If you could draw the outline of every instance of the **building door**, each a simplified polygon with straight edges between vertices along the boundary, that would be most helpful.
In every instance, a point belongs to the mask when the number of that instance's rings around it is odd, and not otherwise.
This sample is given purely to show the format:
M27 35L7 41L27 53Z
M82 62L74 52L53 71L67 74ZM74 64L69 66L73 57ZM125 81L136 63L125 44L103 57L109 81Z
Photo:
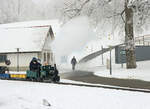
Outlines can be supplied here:
M50 53L47 53L47 62L49 65L51 60L50 59Z

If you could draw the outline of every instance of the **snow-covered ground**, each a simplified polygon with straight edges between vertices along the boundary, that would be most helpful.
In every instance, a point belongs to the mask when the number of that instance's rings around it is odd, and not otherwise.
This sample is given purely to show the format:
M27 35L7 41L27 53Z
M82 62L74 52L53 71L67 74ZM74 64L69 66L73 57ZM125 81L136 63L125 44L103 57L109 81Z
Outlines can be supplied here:
M135 69L126 69L126 67L125 63L123 68L121 68L121 65L115 64L113 62L112 69L112 75L110 75L110 70L105 68L107 67L106 66L100 67L98 67L94 68L95 75L107 77L119 78L128 79L137 79L146 81L150 81L150 68L149 64L150 66L150 61L145 61L141 62L137 62L137 66L139 66Z
M36 83L30 82L14 81L0 80L1 93L0 94L0 109L149 109L150 107L149 101L150 95L150 94L146 93L136 92L123 91L106 89L100 88L91 88L87 87L71 86L59 85L44 83ZM46 101L50 103L52 105L50 107L42 104L45 100Z

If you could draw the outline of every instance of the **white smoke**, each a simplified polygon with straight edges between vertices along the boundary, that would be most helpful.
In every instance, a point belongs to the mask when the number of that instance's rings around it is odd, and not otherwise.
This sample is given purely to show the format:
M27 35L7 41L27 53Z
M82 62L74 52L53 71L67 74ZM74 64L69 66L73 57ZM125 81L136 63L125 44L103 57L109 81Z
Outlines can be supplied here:
M56 63L60 63L60 60L62 56L66 56L75 55L77 59L78 58L77 55L81 57L81 51L86 45L89 41L95 37L95 35L93 31L90 27L88 18L84 16L80 17L77 17L69 21L61 28L59 33L56 36L56 38L52 45L53 45L53 50L55 54Z

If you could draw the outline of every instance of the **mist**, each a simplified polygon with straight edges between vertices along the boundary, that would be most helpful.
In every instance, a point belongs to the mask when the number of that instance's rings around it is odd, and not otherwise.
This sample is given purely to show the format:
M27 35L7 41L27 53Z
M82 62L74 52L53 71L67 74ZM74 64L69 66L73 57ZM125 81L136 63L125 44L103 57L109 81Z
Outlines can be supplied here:
M60 31L56 36L56 38L52 44L52 48L56 58L56 63L62 64L61 63L61 58L63 57L67 57L67 63L70 63L70 59L72 56L76 56L77 60L78 59L82 57L82 54L80 53L89 41L94 38L95 35L93 31L90 27L88 18L84 16L80 16L82 17L77 17L69 21L62 27L61 27Z

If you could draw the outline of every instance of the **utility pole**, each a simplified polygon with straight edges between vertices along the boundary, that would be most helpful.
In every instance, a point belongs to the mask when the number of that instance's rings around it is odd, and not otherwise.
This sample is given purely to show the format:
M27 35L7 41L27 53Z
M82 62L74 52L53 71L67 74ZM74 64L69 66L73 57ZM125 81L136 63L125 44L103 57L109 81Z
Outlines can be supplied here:
M16 48L17 50L17 72L19 72L19 49L21 48Z
M104 65L103 59L103 52L102 54L102 65ZM101 46L101 47L102 53L103 51L103 46Z
M110 75L112 75L112 62L111 53L112 49L110 45Z

